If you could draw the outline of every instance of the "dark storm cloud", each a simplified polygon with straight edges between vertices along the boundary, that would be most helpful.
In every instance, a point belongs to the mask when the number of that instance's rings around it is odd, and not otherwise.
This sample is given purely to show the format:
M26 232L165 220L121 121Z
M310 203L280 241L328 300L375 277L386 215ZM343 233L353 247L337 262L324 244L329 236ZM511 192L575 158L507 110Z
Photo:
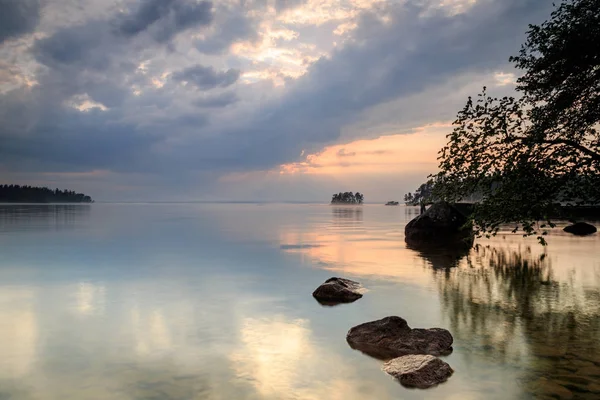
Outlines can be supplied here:
M233 92L226 92L216 95L208 96L197 99L192 102L198 107L205 108L221 108L235 103L239 101L239 97Z
M39 97L33 99L38 103L48 102L51 108L75 95L87 94L92 100L111 108L120 106L130 94L128 83L139 63L137 51L129 49L127 41L113 36L106 21L92 20L80 25L71 26L59 29L49 36L35 41L31 53L39 63L48 68L37 76L39 85L33 93Z
M196 65L174 73L172 77L175 81L182 82L186 82L197 87L197 88L205 90L220 87L227 87L235 83L238 79L240 75L240 70L230 69L226 71L217 71L213 68L200 65Z
M0 45L7 39L13 38L32 31L36 28L40 18L40 4L39 0L0 0Z
M198 40L194 43L197 50L206 54L219 54L227 50L231 44L238 40L246 40L253 41L258 38L257 29L257 24L259 20L250 17L240 12L226 12L224 19L216 24L214 32L204 39Z
M120 33L127 36L135 36L147 30L151 31L153 36L157 41L162 42L170 40L173 36L182 31L196 26L209 25L213 17L212 10L213 6L211 1L196 2L195 0L147 0L140 3L138 8L127 15L122 17L118 25Z
M10 101L5 98L0 99L0 119L5 121L9 112L14 125L2 127L0 138L0 149L2 162L9 170L30 171L82 171L101 168L116 170L126 170L131 163L143 163L152 158L150 148L157 138L139 133L134 125L119 121L119 115L111 112L91 111L82 113L74 109L67 109L40 103L35 99L31 99L32 94L24 93ZM33 120L29 119L32 108L37 110L37 118Z
M77 25L64 28L57 30L53 35L37 40L33 47L32 52L39 62L51 68L59 68L63 65L74 65L78 68L90 68L99 70L103 70L108 68L112 53L114 52L114 48L110 51L99 51L103 45L118 44L118 41L112 40L107 36L105 21L89 21L82 25Z

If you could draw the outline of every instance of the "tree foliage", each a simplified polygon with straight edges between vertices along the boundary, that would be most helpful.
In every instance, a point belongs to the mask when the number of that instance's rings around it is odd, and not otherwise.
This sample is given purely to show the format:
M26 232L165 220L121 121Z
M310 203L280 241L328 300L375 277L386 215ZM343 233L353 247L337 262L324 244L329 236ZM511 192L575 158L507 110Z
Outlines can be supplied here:
M550 19L539 26L530 25L526 42L522 45L519 55L510 58L517 68L526 72L518 80L517 90L523 93L526 103L533 107L529 110L528 117L532 123L531 134L540 135L540 139L570 141L570 146L582 145L578 149L586 157L599 161L597 126L600 116L600 0L568 0L560 4L551 15Z
M6 185L0 185L0 202L5 202L10 203L14 202L25 203L71 203L75 202L80 203L90 203L94 201L88 196L82 193L77 193L73 191L56 189L54 190L44 187L38 187L14 185L4 184Z
M339 192L341 193L335 194L332 197L331 204L362 204L364 200L364 195L358 192L354 193L350 192L343 192L345 193Z
M434 194L434 188L435 182L433 179L429 179L428 181L422 184L415 190L414 194L410 192L404 195L404 200L406 205L416 206L422 203L428 204L433 202L437 199Z
M600 203L600 134L598 127L600 120L600 0L567 0L554 10L549 20L538 26L531 25L519 55L511 58L517 68L524 70L523 76L518 79L517 89L523 95L518 98L512 97L496 98L489 96L485 88L476 100L469 98L465 106L458 114L447 144L440 152L440 172L434 176L441 183L436 186L436 195L451 201L458 201L474 193L480 193L484 198L475 207L474 218L479 234L494 235L502 223L516 223L515 231L522 229L525 235L537 234L542 243L546 226L553 226L552 218L560 215L562 205L591 205Z

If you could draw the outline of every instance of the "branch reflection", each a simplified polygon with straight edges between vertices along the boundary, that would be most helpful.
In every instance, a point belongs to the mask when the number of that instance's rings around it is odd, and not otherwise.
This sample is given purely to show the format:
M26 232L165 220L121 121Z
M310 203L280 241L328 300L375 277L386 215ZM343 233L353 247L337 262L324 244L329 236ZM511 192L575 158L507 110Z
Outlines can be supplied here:
M514 368L527 365L524 381L529 392L546 393L550 396L576 394L582 398L592 398L600 394L600 293L598 288L579 287L571 281L559 281L554 278L552 265L546 254L533 254L530 248L511 249L476 246L461 268L436 272L435 277L440 295L443 313L449 320L449 326L458 343L464 343L461 352L469 359L473 357L484 357L495 363L504 363Z

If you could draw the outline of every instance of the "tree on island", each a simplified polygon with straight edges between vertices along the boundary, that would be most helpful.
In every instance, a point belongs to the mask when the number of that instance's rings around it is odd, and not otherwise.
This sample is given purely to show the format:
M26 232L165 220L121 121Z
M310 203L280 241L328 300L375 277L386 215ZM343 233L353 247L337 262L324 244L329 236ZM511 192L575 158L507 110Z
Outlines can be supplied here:
M332 197L331 204L362 204L364 200L364 195L358 192L354 194L351 192L343 192L345 193L339 192L341 193L335 194Z
M38 187L14 185L4 184L6 185L0 185L0 202L11 203L15 202L24 203L90 203L94 201L90 197L82 193L77 193L73 191L56 189L54 190L44 187Z
M458 201L473 193L481 193L483 199L475 205L473 217L479 235L491 236L497 233L501 224L515 223L515 232L522 229L525 235L537 235L540 242L544 243L545 228L555 226L550 218L560 211L559 205L600 205L600 0L565 0L552 12L550 20L538 25L530 25L525 43L517 56L509 58L524 74L517 80L517 90L523 95L519 98L505 97L500 99L489 96L485 88L476 100L469 98L464 108L459 112L447 144L440 152L440 172L433 176L438 182L435 187L436 196L450 201Z

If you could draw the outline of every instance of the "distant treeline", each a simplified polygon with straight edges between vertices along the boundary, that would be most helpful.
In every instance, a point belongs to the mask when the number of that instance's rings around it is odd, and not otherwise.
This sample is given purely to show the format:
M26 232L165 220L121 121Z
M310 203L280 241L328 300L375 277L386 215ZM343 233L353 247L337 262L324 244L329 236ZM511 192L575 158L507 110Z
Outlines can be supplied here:
M340 193L332 195L331 204L362 204L364 200L364 195L358 192L354 193L350 192Z
M23 203L90 203L94 201L88 196L82 193L77 193L73 191L56 189L54 190L44 187L38 187L14 185L0 185L0 202L10 203L14 202Z

